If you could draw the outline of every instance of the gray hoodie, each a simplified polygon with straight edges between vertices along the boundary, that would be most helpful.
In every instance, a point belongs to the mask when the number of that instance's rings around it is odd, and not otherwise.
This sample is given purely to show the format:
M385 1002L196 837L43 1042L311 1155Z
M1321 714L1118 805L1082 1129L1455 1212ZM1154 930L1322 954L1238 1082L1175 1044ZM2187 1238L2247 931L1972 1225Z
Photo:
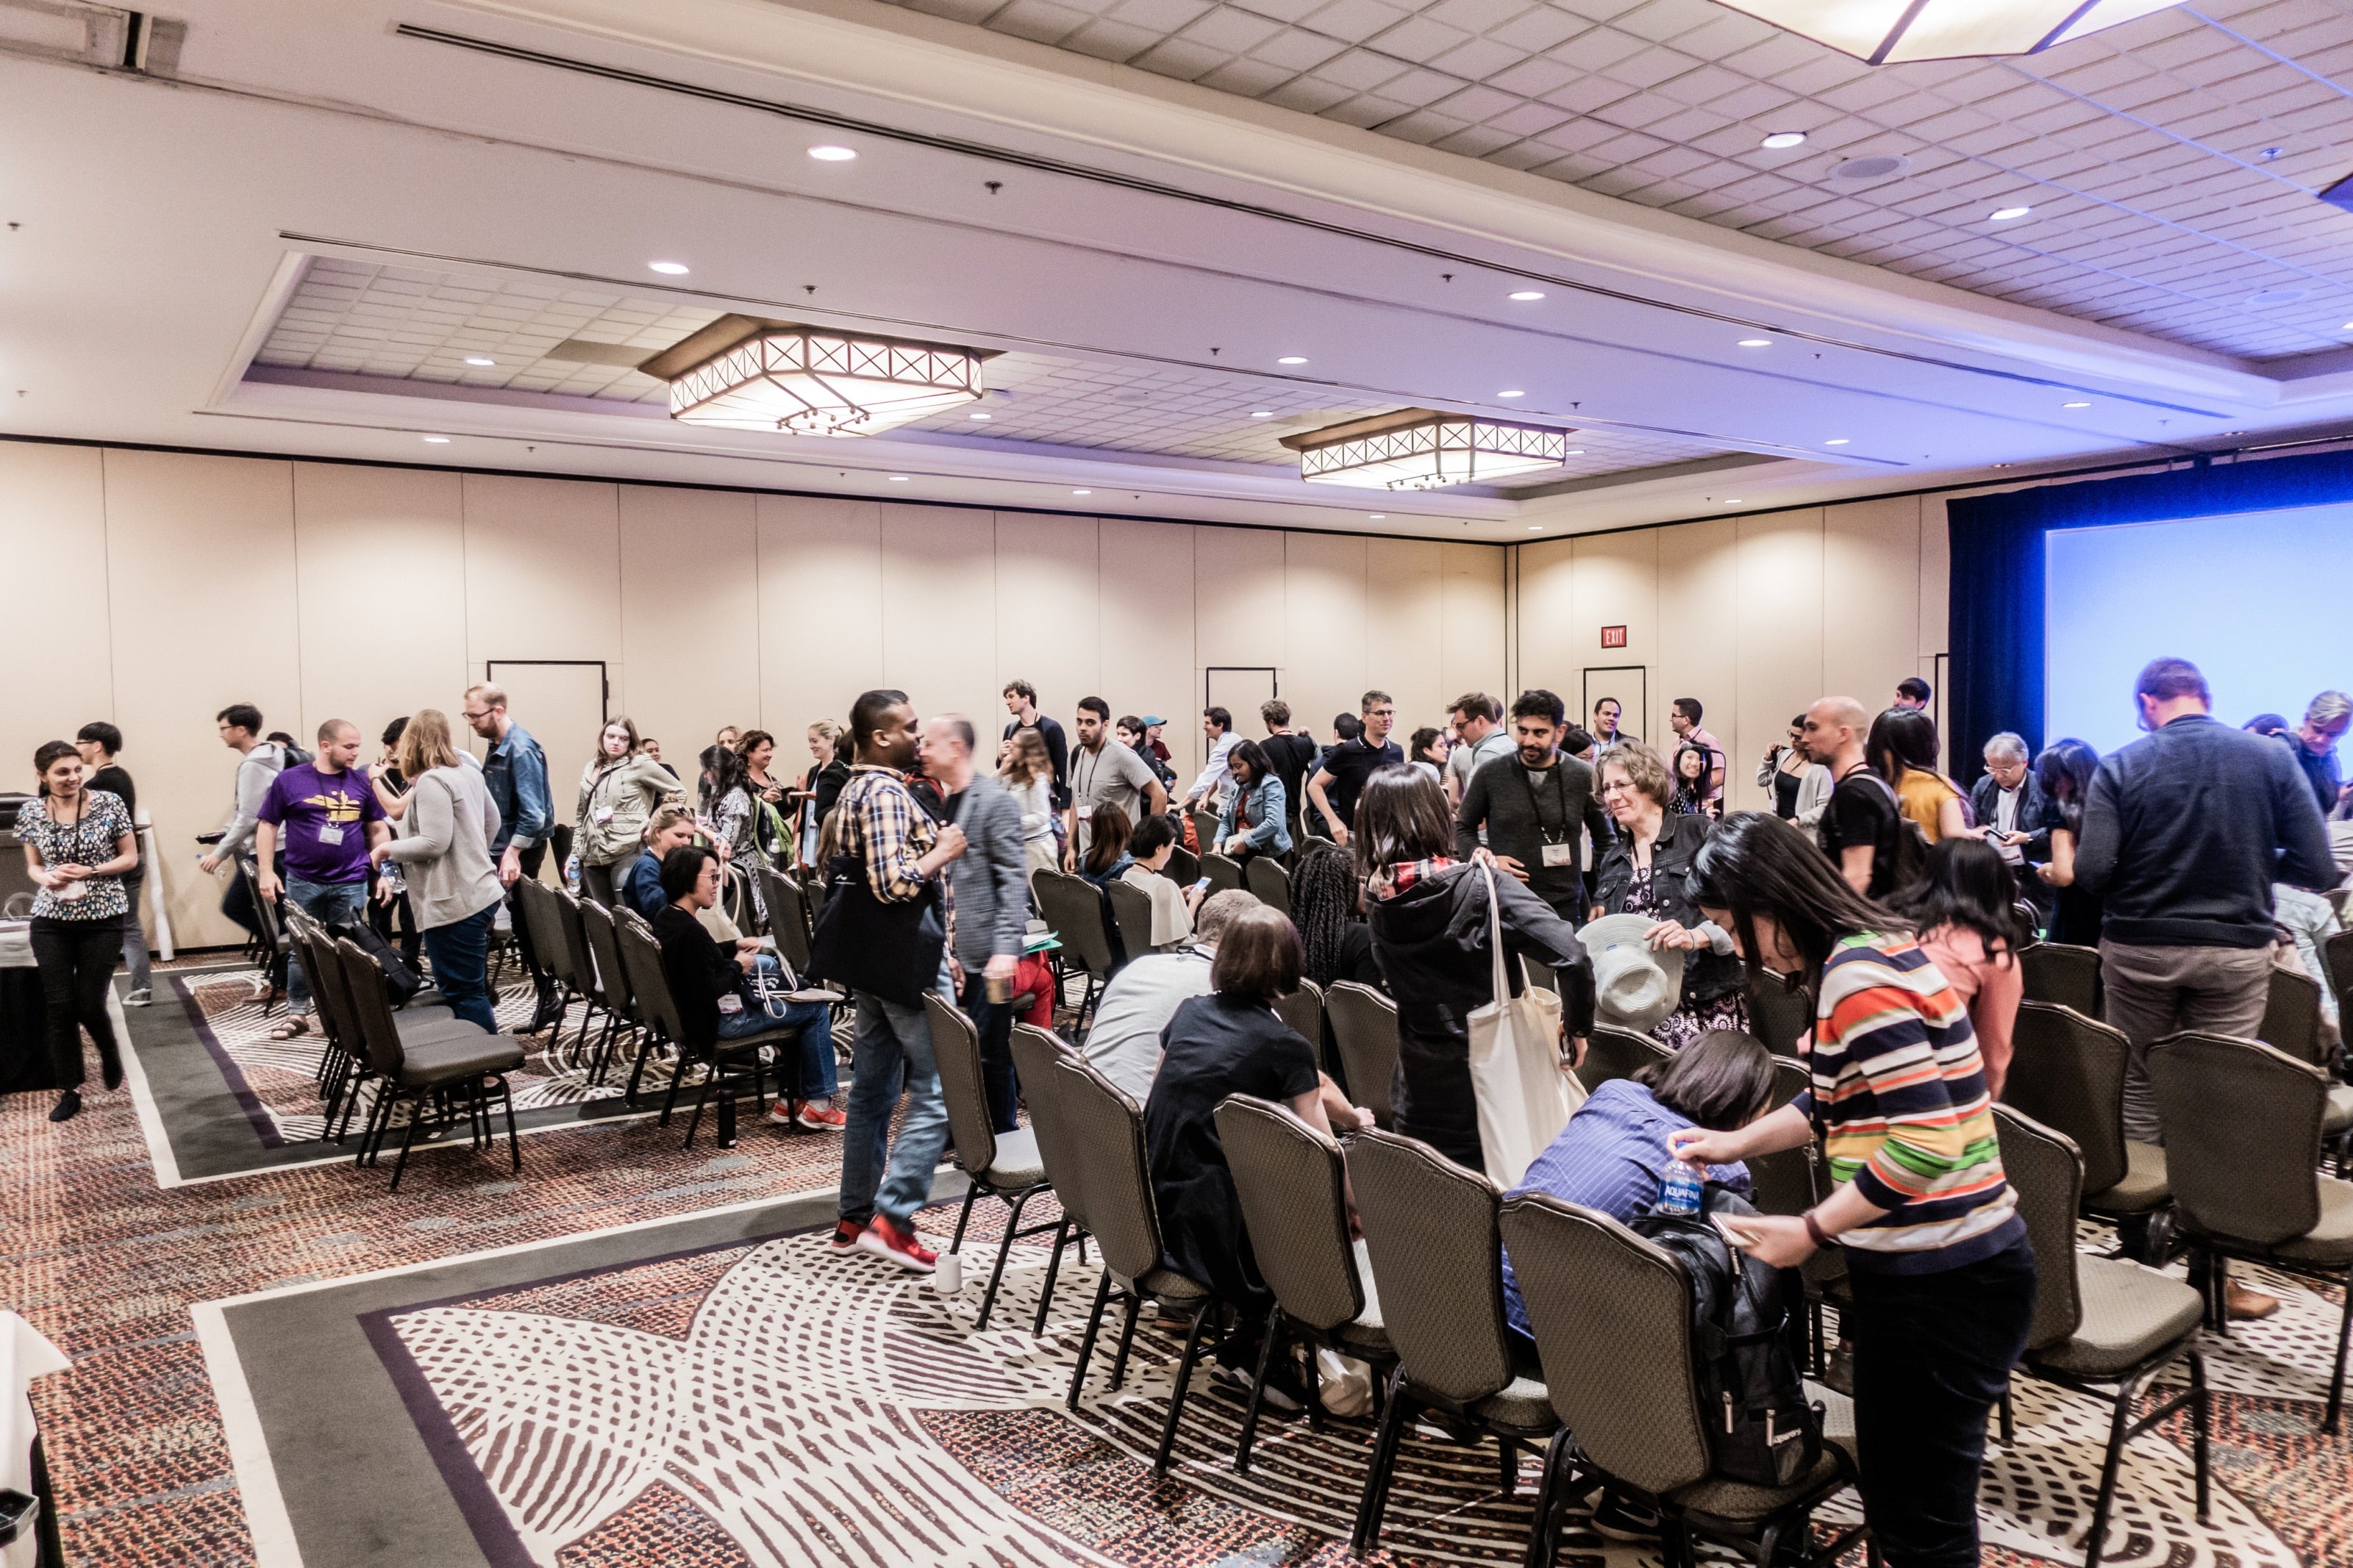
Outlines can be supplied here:
M259 821L259 813L270 786L286 763L283 750L275 743L265 742L256 744L240 761L236 776L233 809L214 852L223 856L248 856Z

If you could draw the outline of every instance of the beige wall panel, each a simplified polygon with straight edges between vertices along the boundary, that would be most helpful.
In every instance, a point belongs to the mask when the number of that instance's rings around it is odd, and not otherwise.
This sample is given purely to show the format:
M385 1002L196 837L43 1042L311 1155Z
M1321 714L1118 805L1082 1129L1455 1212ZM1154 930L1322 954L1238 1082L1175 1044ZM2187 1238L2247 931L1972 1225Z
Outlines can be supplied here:
M1634 666L1647 672L1643 679L1623 671L1593 678L1593 696L1615 695L1621 702L1623 727L1646 740L1668 732L1664 716L1669 694L1662 689L1659 663L1660 579L1660 530L1644 530L1581 537L1573 541L1575 574L1563 667L1551 673L1564 684L1556 688L1583 721L1589 717L1585 670ZM1628 641L1624 648L1603 648L1601 627L1626 626Z
M487 660L619 660L619 553L617 486L608 483L469 474L463 479L466 532L466 584L469 658L477 675Z
M1485 689L1501 696L1506 672L1505 552L1502 547L1448 542L1441 543L1443 590L1443 644L1439 683L1444 699L1469 689ZM1443 723L1443 713L1419 718L1417 722Z
M1338 710L1356 711L1363 685L1389 690L1398 701L1400 746L1415 727L1445 724L1444 704L1468 688L1447 684L1444 547L1440 542L1374 538L1366 541L1368 593L1366 679L1356 689L1343 690L1338 700L1307 710L1304 718L1320 740L1331 739L1330 720Z
M1576 542L1567 538L1535 542L1519 547L1516 636L1517 673L1509 684L1521 688L1544 687L1560 692L1573 709L1577 703L1579 668L1591 660L1586 657L1590 639L1579 641L1576 633L1577 588ZM1490 691L1508 704L1514 692Z
M885 504L881 507L884 683L907 691L919 715L956 710L978 720L1001 710L997 672L989 667L997 641L994 514L983 510Z
M1736 521L1726 518L1660 529L1657 654L1650 662L1653 729L1641 732L1671 760L1673 734L1668 717L1673 697L1695 696L1704 707L1703 726L1730 746L1737 700L1738 628L1740 598ZM1727 758L1727 777L1736 772L1736 758Z
M1825 510L1824 588L1830 610L1823 629L1823 695L1852 695L1874 714L1891 702L1895 684L1917 668L1919 575L1917 503L1914 498L1896 498L1836 505Z
M1945 499L1940 497L1905 498L1918 508L1919 571L1919 613L1918 634L1919 673L1933 680L1932 661L1936 654L1949 653L1949 544Z
M756 497L759 636L762 708L768 728L797 734L820 716L845 724L857 694L881 683L883 668L881 506L871 501L765 495Z
M110 633L105 490L102 455L95 448L0 442L0 560L6 563L11 675L7 700L0 704L0 787L16 792L32 788L31 756L39 744L52 739L71 740L83 723L115 720L112 641ZM141 778L140 737L129 735L124 762Z
M465 595L452 589L464 581L465 548L460 476L446 472L324 464L295 464L292 476L296 562L300 586L302 714L295 731L308 748L317 725L331 717L348 719L364 731L365 759L374 760L384 726L395 718L433 706L456 718L469 675ZM386 657L387 646L398 646L398 658Z
M1004 681L1022 678L1037 688L1042 711L1058 719L1068 731L1079 699L1097 692L1103 675L1102 603L1110 603L1116 616L1136 601L1133 587L1103 582L1099 563L1097 521L1094 518L1000 511L996 517L996 649L987 679L997 683L996 696L985 712L973 715L985 739L992 742L1008 720L1001 699Z
M1280 691L1317 735L1328 737L1331 715L1343 710L1355 711L1366 686L1398 678L1406 663L1392 651L1368 658L1368 647L1386 639L1386 630L1370 616L1367 540L1326 534L1293 533L1284 535L1285 560ZM1264 733L1257 713L1234 714L1240 733L1254 739ZM1374 664L1390 672L1386 678L1367 673ZM1397 690L1401 712L1406 710L1404 692Z
M1102 619L1101 687L1095 691L1113 708L1113 715L1156 713L1170 721L1164 736L1182 782L1188 783L1202 763L1197 715L1200 704L1202 657L1196 640L1196 558L1195 526L1107 518L1100 520L1098 540L1101 603L1131 606L1134 613L1109 614ZM1069 724L1075 703L1057 704L1056 715ZM1219 592L1211 585L1203 596Z
M689 775L688 764L723 724L776 729L778 738L777 771L798 773L807 763L798 731L807 721L769 714L762 702L756 498L748 494L624 485L617 493L620 637L608 711L634 719L641 734L660 739L666 761ZM559 818L569 821L577 796L558 792ZM576 777L560 782L564 789L576 788Z
M126 731L126 757L156 826L162 877L179 946L233 942L244 934L216 913L223 885L195 871L194 834L221 826L230 809L237 758L219 743L212 715L231 702L250 701L262 709L267 728L295 727L302 710L291 465L281 461L112 450L105 453L109 601L118 675L115 721ZM348 623L353 637L372 636L367 617L354 615ZM252 606L295 606L294 613L254 613Z
M1286 653L1286 534L1273 530L1196 525L1194 531L1195 666L1186 698L1175 712L1163 711L1172 720L1166 740L1178 757L1189 757L1197 773L1204 752L1198 727L1208 666L1282 668ZM1189 784L1191 774L1180 765L1180 784ZM1180 728L1187 733L1182 747L1175 737Z
M1738 520L1739 613L1735 706L1720 724L1712 710L1706 726L1725 743L1727 803L1735 809L1771 809L1770 792L1755 784L1755 761L1787 735L1787 721L1821 694L1823 576L1824 550L1821 510L1808 509Z

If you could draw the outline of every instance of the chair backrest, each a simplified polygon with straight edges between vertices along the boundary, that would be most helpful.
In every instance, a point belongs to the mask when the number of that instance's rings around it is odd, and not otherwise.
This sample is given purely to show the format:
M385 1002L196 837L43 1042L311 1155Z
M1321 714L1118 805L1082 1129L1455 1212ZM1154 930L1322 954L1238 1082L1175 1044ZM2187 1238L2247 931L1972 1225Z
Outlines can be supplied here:
M1377 1125L1388 1129L1392 1123L1390 1091L1398 1055L1398 1030L1395 1003L1382 993L1356 982L1336 981L1324 996L1324 1007L1345 1085L1352 1103L1373 1111Z
M1324 992L1314 980L1303 977L1298 990L1277 998L1272 1005L1282 1020L1307 1041L1320 1063L1324 1058Z
M2189 1229L2266 1245L2306 1234L2319 1219L2316 1168L2328 1081L2322 1070L2262 1043L2197 1032L2183 1032L2156 1042L2148 1049L2148 1066L2166 1136L2168 1180L2176 1204Z
M330 1042L353 1057L364 1055L364 1042L352 1007L342 958L334 946L336 941L314 921L306 917L289 922L290 935L298 948L319 1016Z
M523 878L515 884L533 950L544 968L564 984L578 990L580 983L573 969L571 955L554 889L535 878Z
M1200 876L1200 865L1198 854L1178 844L1172 847L1170 858L1163 872L1181 889L1190 888Z
M1502 1298L1497 1224L1498 1191L1482 1174L1456 1164L1425 1143L1375 1130L1354 1133L1345 1158L1388 1332L1410 1380L1423 1388L1459 1404L1475 1401L1504 1388L1514 1378Z
M1220 853L1208 852L1200 857L1200 873L1209 880L1211 893L1245 889L1245 874L1240 863Z
M1614 1079L1630 1079L1646 1066L1672 1059L1672 1052L1648 1035L1612 1025L1596 1024L1588 1034L1587 1058L1575 1071L1579 1080L1589 1091Z
M683 1042L682 1023L669 986L659 942L645 921L631 910L615 912L616 931L621 959L644 1024L674 1045Z
M969 1017L936 992L925 992L923 1001L944 1101L958 1163L968 1172L982 1173L996 1162L996 1140L989 1114L977 1033Z
M807 903L799 881L768 866L756 869L768 915L769 931L776 942L778 952L797 977L809 968L809 929Z
M241 858L238 862L238 874L246 881L251 908L254 913L261 942L273 953L283 950L286 944L286 936L279 903L261 896L255 872Z
M2068 1006L2088 1019L2100 1016L2099 954L2096 949L2064 943L2037 942L2021 949L2018 954L2023 994L2026 999Z
M1197 809L1191 814L1197 840L1203 854L1209 852L1218 842L1219 817L1216 811L1205 807Z
M357 1043L374 1069L387 1078L397 1078L405 1063L405 1054L389 1004L389 994L382 971L366 952L348 939L335 939L333 948L359 1039Z
M586 933L582 910L584 900L565 888L550 889L566 955L575 976L574 984L598 1006L610 1005Z
M1163 1250L1146 1153L1143 1113L1134 1101L1073 1053L1056 1061L1054 1100L1070 1131L1066 1144L1076 1152L1081 1169L1087 1227L1096 1240L1109 1271L1122 1279L1137 1282L1161 1266Z
M1113 956L1105 922L1103 898L1096 887L1081 878L1042 867L1033 874L1032 882L1042 919L1061 941L1065 956L1099 977L1107 976L1113 966Z
M1236 1093L1217 1106L1214 1118L1261 1274L1287 1316L1325 1331L1355 1320L1366 1306L1351 1241L1344 1163L1338 1144L1270 1101Z
M1501 1229L1543 1363L1551 1405L1588 1456L1606 1473L1657 1495L1706 1477L1713 1468L1691 1349L1692 1285L1676 1258L1600 1212L1529 1192L1503 1205Z
M610 909L591 900L581 901L579 912L603 994L599 1001L614 1013L627 1019L638 1016L635 994L621 956L615 917Z
M2085 1191L2097 1194L2121 1182L2128 1169L2123 1131L2123 1089L2128 1047L2123 1033L2057 1004L2029 1001L2021 1003L2013 1028L2013 1056L2003 1087L2002 1100L2034 1121L2065 1134L2079 1151Z
M1127 956L1132 959L1152 952L1152 901L1149 894L1122 879L1114 879L1108 887L1107 893Z
M2029 1348L2042 1348L2066 1341L2081 1324L2082 1314L2075 1268L2077 1213L2082 1198L2083 1165L2074 1143L2065 1134L2032 1120L2009 1105L1997 1104L1994 1113L2004 1173L2018 1199L2018 1213L2026 1225L2037 1264L2036 1302L2028 1339Z
M1811 1028L1815 1021L1812 1000L1803 989L1785 984L1782 977L1768 971L1748 988L1751 1020L1757 1035L1776 1056L1796 1056L1799 1042Z
M1247 862L1244 870L1246 889L1261 901L1277 910L1287 917L1293 916L1289 874L1280 862L1269 856L1260 854Z
M2256 1037L2300 1061L2320 1064L2323 1060L2320 1035L2321 1011L2321 985L2306 974L2274 965L2271 970L2266 1009Z
M1086 1226L1083 1193L1084 1164L1060 1100L1065 1089L1056 1068L1060 1061L1074 1053L1052 1033L1029 1024L1016 1023L1010 1031L1010 1053L1047 1177L1064 1213L1082 1227Z
M1802 1214L1822 1196L1816 1147L1810 1140L1798 1147L1750 1157L1746 1161L1752 1181L1752 1202L1761 1213L1793 1215ZM1812 1088L1810 1073L1806 1062L1787 1057L1775 1057L1775 1105L1788 1105L1801 1092Z

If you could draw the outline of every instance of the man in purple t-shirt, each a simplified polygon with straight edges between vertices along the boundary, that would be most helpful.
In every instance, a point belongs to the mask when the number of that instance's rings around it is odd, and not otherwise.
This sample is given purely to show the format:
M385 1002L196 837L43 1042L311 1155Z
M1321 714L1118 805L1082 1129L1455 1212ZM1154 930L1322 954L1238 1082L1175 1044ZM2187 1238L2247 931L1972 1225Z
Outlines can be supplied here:
M319 752L313 762L283 769L271 783L259 810L255 839L260 897L275 901L281 894L276 855L282 840L285 870L283 896L323 924L356 924L364 915L370 848L391 834L386 816L365 773L355 767L363 737L348 721L330 720L318 730ZM309 989L298 957L289 957L289 1017L272 1032L272 1038L291 1038L309 1031Z

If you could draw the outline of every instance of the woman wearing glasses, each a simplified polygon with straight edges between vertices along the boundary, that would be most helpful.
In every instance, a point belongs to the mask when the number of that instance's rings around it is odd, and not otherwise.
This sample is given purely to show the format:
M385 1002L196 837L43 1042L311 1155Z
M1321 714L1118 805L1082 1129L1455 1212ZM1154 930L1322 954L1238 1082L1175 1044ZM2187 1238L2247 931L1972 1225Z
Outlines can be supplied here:
M1674 788L1665 763L1655 751L1640 742L1625 742L1604 750L1599 758L1601 804L1620 830L1602 850L1596 871L1593 917L1628 912L1648 916L1654 921L1648 935L1652 948L1684 951L1681 994L1676 1008L1651 1029L1653 1038L1677 1051L1714 1030L1751 1031L1743 971L1729 934L1703 917L1693 892L1693 865L1715 824L1710 816L1670 811Z

